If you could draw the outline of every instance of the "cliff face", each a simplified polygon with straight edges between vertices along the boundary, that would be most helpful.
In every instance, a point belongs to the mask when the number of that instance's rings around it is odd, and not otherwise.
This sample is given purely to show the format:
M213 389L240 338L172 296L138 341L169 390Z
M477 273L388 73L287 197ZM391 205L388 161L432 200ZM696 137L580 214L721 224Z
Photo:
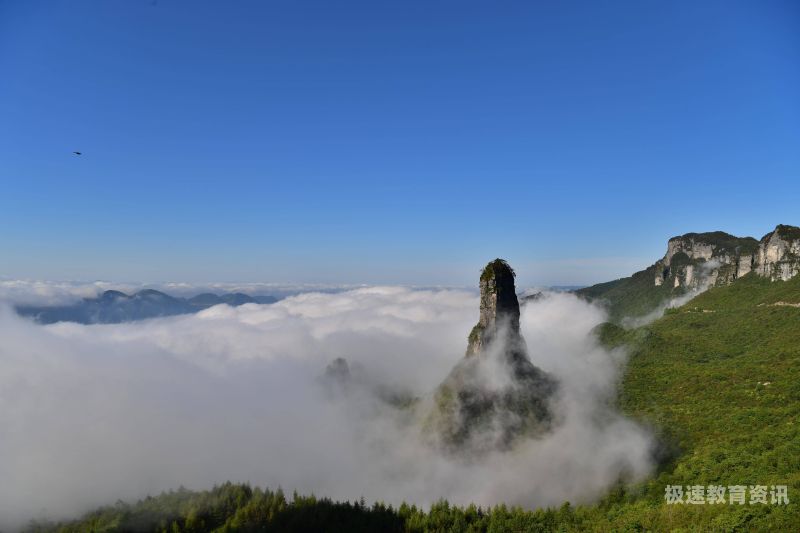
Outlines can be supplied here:
M468 339L467 357L480 354L484 346L488 346L496 335L499 327L507 328L509 336L523 343L519 330L519 324L520 310L517 296L515 291L514 272L506 262L498 258L486 265L480 277L480 316L478 324L474 327Z
M608 309L610 319L616 322L647 315L677 298L689 297L705 288L729 284L746 275L762 276L773 281L790 279L800 272L800 227L780 225L760 240L749 237L737 237L723 232L691 233L669 239L665 256L646 269L627 277L576 290L577 295L602 304Z
M750 237L739 238L722 232L702 233L692 233L669 239L666 255L655 264L655 285L694 290L711 286L728 284L751 272L775 280L788 280L800 271L800 227L779 225L775 230L758 241Z
M773 232L764 236L760 241L758 253L754 260L754 271L759 275L768 278L773 281L778 280L785 281L792 278L800 272L800 228L786 225L778 225Z
M486 266L481 275L480 320L469 335L466 355L454 368L435 392L433 410L428 414L426 425L443 448L452 451L478 453L507 448L520 436L538 434L547 430L552 420L548 403L557 386L554 379L530 362L526 345L520 331L520 310L514 283L514 272L505 261L497 259Z

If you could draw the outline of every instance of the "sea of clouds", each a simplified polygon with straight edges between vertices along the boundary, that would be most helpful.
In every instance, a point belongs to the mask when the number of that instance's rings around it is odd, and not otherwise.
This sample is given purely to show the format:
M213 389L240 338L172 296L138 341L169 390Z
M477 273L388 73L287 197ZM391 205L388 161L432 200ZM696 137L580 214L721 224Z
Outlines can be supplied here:
M646 430L616 412L613 403L625 353L604 351L590 333L604 318L603 311L568 294L552 294L524 305L520 324L532 362L561 380L560 393L553 406L562 422L546 437L522 442L511 451L491 453L478 461L443 455L425 443L414 420L371 393L377 385L407 391L425 400L464 354L467 334L478 318L478 296L473 292L453 290L418 290L396 287L369 287L335 293L305 293L269 305L217 306L195 314L114 325L58 324L43 326L17 316L9 304L0 307L0 528L13 528L31 518L67 519L98 505L137 498L180 486L202 490L227 479L350 500L362 497L396 504L404 500L424 505L443 497L460 504L519 504L529 507L591 502L620 479L638 480L650 473L652 440ZM344 357L366 387L334 395L320 379L328 363Z

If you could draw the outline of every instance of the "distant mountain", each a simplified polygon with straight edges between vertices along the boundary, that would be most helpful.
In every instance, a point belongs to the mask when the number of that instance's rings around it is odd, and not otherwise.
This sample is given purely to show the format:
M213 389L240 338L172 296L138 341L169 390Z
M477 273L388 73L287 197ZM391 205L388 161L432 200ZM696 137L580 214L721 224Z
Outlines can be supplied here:
M772 280L789 280L800 272L800 227L779 225L774 230L758 240L751 237L737 237L721 231L702 233L689 233L669 239L666 254L647 269L635 273L629 277L595 285L573 291L578 295L605 305L608 309L612 320L618 321L626 317L644 316L675 298L682 302L710 287L727 285L748 274Z
M225 304L233 306L237 306L249 303L267 304L276 302L279 298L272 296L252 296L242 293L234 293L219 295L212 293L203 293L186 300L189 305L198 310L221 304Z
M130 295L114 290L106 291L96 298L87 298L71 305L55 306L17 306L16 310L20 315L32 317L39 323L47 324L59 322L76 322L84 324L107 324L192 313L220 304L237 306L249 303L266 304L277 302L278 298L271 296L251 296L241 293L217 295L212 293L205 293L189 298L174 297L156 290L146 289Z

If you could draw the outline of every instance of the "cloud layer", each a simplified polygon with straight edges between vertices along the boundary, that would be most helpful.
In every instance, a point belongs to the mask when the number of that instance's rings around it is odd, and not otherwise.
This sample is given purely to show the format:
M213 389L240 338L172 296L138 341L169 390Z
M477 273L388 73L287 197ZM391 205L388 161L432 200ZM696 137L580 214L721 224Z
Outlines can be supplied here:
M604 317L601 311L569 295L554 294L524 307L521 324L533 362L562 380L562 391L556 407L563 422L547 437L522 443L510 452L491 454L478 462L443 456L425 444L415 419L377 399L370 386L332 397L318 379L330 361L343 356L361 374L360 382L408 391L424 400L464 354L467 333L478 317L477 295L462 291L429 291L376 286L334 294L301 294L271 305L217 306L196 314L120 325L87 326L63 323L44 327L17 317L8 307L0 309L0 470L0 514L10 527L32 517L67 518L91 507L182 486L204 488L229 479L347 499L361 497L426 504L443 497L458 503L513 503L534 506L591 501L622 476L640 478L649 472L649 435L610 408L623 355L602 350L588 333Z

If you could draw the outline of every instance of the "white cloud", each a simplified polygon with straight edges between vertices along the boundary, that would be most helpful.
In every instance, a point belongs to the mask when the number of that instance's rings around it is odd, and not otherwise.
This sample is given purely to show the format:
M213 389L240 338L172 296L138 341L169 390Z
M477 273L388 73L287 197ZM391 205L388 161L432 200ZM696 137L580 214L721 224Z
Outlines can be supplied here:
M103 291L112 288L110 284L103 282L62 282L31 280L16 280L0 279L0 302L24 305L58 305L67 304L81 299L94 297ZM125 288L130 288L124 285L118 286Z
M467 291L420 291L394 287L373 287L333 294L301 294L272 305L217 306L196 314L124 324L88 326L64 323L44 327L22 319L5 307L0 313L0 480L0 516L11 525L34 516L65 517L118 498L130 499L178 486L204 488L228 479L346 499L362 496L393 502L404 500L425 504L442 497L461 503L516 503L533 506L592 500L626 471L638 478L648 473L648 435L608 407L623 355L601 350L587 334L604 317L599 310L568 295L555 295L526 306L521 323L533 362L561 379L564 393L557 405L564 422L549 437L524 443L510 452L492 454L477 464L444 457L424 444L419 427L363 389L338 399L328 396L317 380L328 363L340 356L362 370L365 382L399 387L422 396L430 393L465 352L467 334L478 317L478 296Z

